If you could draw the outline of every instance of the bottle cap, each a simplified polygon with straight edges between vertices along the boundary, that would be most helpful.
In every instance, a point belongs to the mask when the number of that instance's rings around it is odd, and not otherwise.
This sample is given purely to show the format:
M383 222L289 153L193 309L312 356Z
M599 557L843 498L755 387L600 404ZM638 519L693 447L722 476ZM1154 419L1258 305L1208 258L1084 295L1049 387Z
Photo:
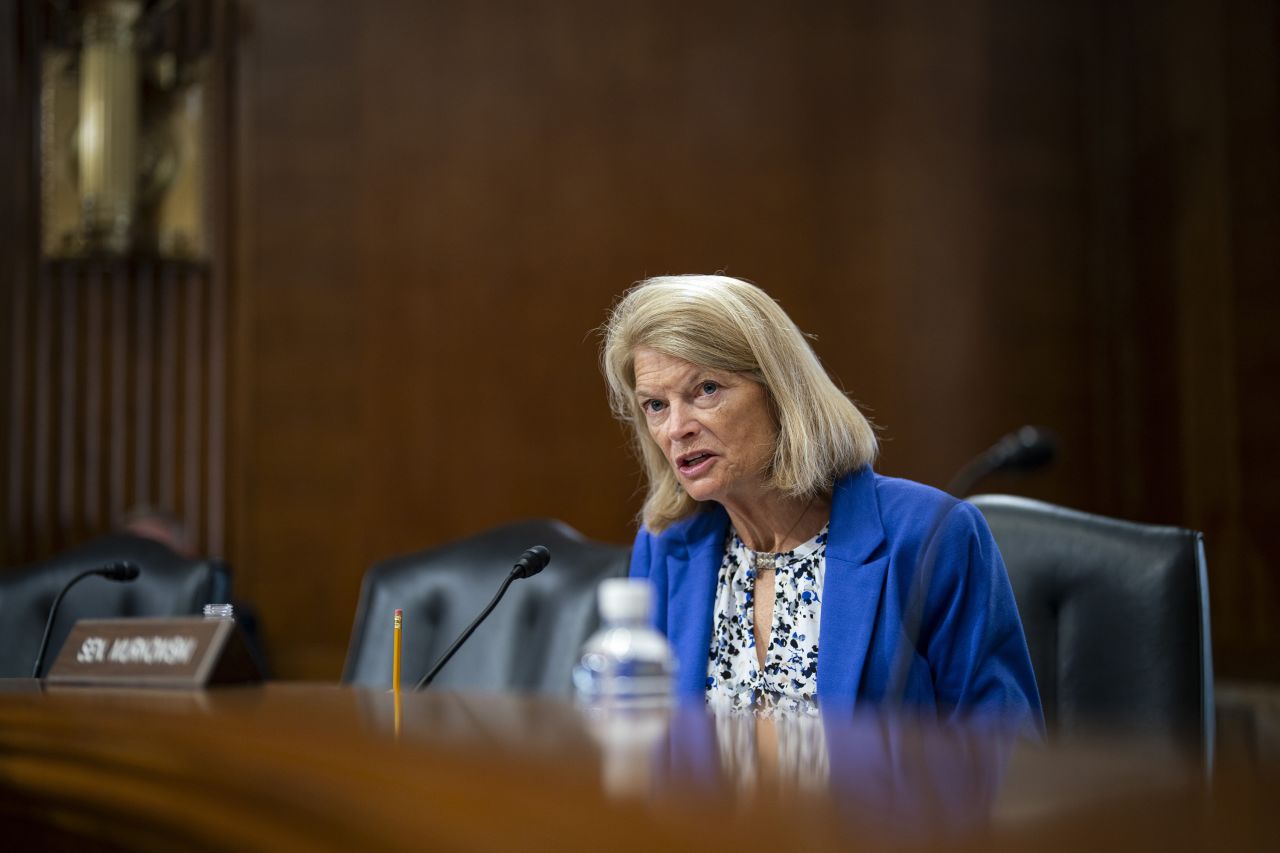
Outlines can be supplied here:
M653 590L652 584L647 579L614 578L604 580L599 586L598 597L601 616L606 621L646 620L650 615Z
M207 618L219 618L234 619L234 613L233 604L225 603L210 603L203 606L203 615Z

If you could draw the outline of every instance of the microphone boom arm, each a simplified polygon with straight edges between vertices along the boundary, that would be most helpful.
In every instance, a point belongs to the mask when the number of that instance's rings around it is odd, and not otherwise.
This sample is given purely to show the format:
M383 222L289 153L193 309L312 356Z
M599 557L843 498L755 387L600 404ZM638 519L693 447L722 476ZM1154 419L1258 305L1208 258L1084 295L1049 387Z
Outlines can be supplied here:
M472 634L496 606L514 580L518 577L517 570L513 569L506 578L493 598L480 614L452 644L435 664L422 678L415 687L415 691L423 689L428 686L461 646Z
M123 562L101 567L97 567L80 572L62 587L54 601L49 613L32 674L32 678L38 678L45 658L56 614L65 595L80 581L89 576L96 575L115 581L133 581L139 574L138 568L130 562Z
M415 691L421 690L430 684L441 670L496 606L512 583L516 580L533 576L540 572L550 561L550 553L545 546L535 545L521 555L493 598L479 615L451 645L436 663L422 678L415 687ZM393 685L393 689L398 689L398 685Z

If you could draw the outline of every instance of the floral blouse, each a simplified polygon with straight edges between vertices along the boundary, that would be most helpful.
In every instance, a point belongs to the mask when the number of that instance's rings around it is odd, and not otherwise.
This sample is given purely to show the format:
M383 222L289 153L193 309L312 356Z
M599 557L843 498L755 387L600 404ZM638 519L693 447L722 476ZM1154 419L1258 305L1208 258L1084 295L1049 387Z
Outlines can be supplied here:
M708 701L718 706L745 708L766 704L782 708L812 706L815 700L820 616L828 528L824 527L816 536L791 551L778 554L751 551L731 527L719 572L706 684ZM757 566L772 558L775 566L775 600L764 669L761 673L752 622Z

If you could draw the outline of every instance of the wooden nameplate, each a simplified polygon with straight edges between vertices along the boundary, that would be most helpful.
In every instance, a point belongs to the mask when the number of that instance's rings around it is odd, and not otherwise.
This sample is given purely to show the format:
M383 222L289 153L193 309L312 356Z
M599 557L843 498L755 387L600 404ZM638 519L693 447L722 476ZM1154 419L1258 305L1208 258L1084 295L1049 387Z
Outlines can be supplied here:
M75 624L46 678L49 685L143 687L196 689L214 685L261 681L261 676L234 621L229 619L197 617L175 618L82 619Z

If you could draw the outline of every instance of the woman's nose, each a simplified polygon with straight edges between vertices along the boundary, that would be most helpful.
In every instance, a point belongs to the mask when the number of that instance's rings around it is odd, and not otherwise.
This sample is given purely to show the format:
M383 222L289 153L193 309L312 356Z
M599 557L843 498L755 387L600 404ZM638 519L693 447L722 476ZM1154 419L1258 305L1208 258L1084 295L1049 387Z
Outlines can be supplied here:
M700 428L700 424L693 409L681 403L675 403L670 406L667 422L668 436L673 440L681 439L696 434Z

